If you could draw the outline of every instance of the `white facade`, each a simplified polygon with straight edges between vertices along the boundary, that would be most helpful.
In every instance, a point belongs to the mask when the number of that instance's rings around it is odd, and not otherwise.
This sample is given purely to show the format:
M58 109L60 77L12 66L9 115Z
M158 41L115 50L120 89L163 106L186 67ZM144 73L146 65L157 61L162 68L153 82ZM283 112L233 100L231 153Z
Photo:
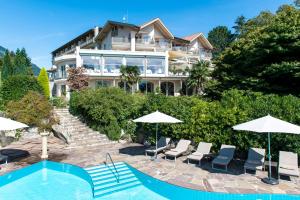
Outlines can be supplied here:
M208 40L206 44L201 44L202 40L194 39L190 41L182 39L178 40L175 46L175 38L159 19L155 19L139 27L131 24L108 21L102 29L97 27L76 38L53 52L53 64L56 68L56 73L54 82L56 87L53 93L58 96L64 95L69 96L69 90L66 83L67 75L67 69L70 67L84 67L89 78L89 86L94 88L99 87L126 87L126 83L121 83L120 76L120 68L122 65L126 66L138 66L140 70L140 75L142 79L134 88L136 91L147 92L153 92L157 88L161 89L166 95L181 95L184 83L188 74L173 74L168 68L179 59L186 60L186 63L181 63L182 66L191 67L190 59L203 60L210 60L212 47L207 48ZM173 53L171 52L180 52L180 54ZM82 41L85 41L85 46L83 45Z

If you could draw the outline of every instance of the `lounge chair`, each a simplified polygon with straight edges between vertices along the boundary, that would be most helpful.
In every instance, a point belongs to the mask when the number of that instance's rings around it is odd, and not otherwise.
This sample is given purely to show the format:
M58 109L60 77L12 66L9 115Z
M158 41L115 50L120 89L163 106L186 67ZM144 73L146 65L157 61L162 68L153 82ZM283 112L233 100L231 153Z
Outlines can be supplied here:
M250 170L255 170L253 171L259 170L263 170L263 167L265 159L265 149L255 148L250 148L248 152L248 157L244 165L244 173L246 173L247 169Z
M225 166L225 171L227 171L228 167L228 165L233 158L235 150L236 147L231 145L225 145L223 144L220 149L219 154L212 162L212 167L213 169L222 170L219 168L215 168L215 165L218 165Z
M189 146L191 142L190 140L185 140L181 139L178 143L176 147L176 148L170 150L165 153L165 160L168 157L174 157L174 161L176 162L176 157L180 156L181 155L187 151Z
M197 150L188 156L187 159L188 164L189 164L189 160L194 160L199 161L199 166L201 166L201 162L202 158L204 158L206 155L210 154L210 148L211 150L212 143L200 142L197 148Z
M148 153L152 153L152 154L156 155L160 152L166 149L167 149L171 139L170 138L162 137L158 140L157 144L157 148L156 150L156 146L152 146L149 148L145 150L145 154L147 157Z
M278 171L280 177L280 175L291 176L295 176L299 177L298 160L298 156L297 154L292 152L280 151L279 154L279 162Z

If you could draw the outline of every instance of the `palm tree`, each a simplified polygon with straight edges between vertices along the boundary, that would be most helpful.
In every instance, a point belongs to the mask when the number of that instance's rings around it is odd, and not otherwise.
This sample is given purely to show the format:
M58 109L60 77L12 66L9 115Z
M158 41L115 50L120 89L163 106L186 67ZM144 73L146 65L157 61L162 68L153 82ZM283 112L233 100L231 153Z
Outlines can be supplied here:
M208 81L208 77L210 76L210 71L209 66L210 68L210 63L206 61L199 61L198 63L193 65L191 69L189 71L189 77L187 80L187 84L190 88L191 87L195 88L196 92L198 95L203 94L204 90L205 83Z
M120 77L123 81L123 82L128 84L131 88L132 95L134 93L133 89L133 85L137 83L140 79L140 72L139 67L135 66L121 66L120 71L121 75ZM126 88L125 86L124 88Z

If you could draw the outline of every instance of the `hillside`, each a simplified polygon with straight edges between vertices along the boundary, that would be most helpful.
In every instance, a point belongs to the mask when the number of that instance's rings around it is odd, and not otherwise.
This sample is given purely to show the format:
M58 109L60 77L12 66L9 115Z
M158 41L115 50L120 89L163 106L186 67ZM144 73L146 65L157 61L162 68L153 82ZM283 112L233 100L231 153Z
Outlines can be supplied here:
M34 75L34 76L38 76L40 72L40 69L36 64L32 63L32 68ZM0 58L3 57L6 50L7 49L1 46L0 47Z

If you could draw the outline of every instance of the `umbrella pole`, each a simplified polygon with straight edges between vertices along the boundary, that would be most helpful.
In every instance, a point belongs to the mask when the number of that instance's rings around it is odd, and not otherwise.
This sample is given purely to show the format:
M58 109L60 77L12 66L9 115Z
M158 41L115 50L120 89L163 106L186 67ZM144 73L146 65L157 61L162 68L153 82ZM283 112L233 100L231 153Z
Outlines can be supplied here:
M157 158L157 150L158 146L157 142L158 132L158 123L156 123L156 149L155 158Z
M270 141L271 140L270 136L271 138L270 133L268 133L268 153L269 167L269 172L268 176L270 180L271 178L271 152Z
M269 131L268 134L268 157L269 167L268 176L267 178L263 178L262 180L263 182L268 184L275 185L279 184L278 180L274 178L272 178L271 173L272 164L271 159L271 135Z

